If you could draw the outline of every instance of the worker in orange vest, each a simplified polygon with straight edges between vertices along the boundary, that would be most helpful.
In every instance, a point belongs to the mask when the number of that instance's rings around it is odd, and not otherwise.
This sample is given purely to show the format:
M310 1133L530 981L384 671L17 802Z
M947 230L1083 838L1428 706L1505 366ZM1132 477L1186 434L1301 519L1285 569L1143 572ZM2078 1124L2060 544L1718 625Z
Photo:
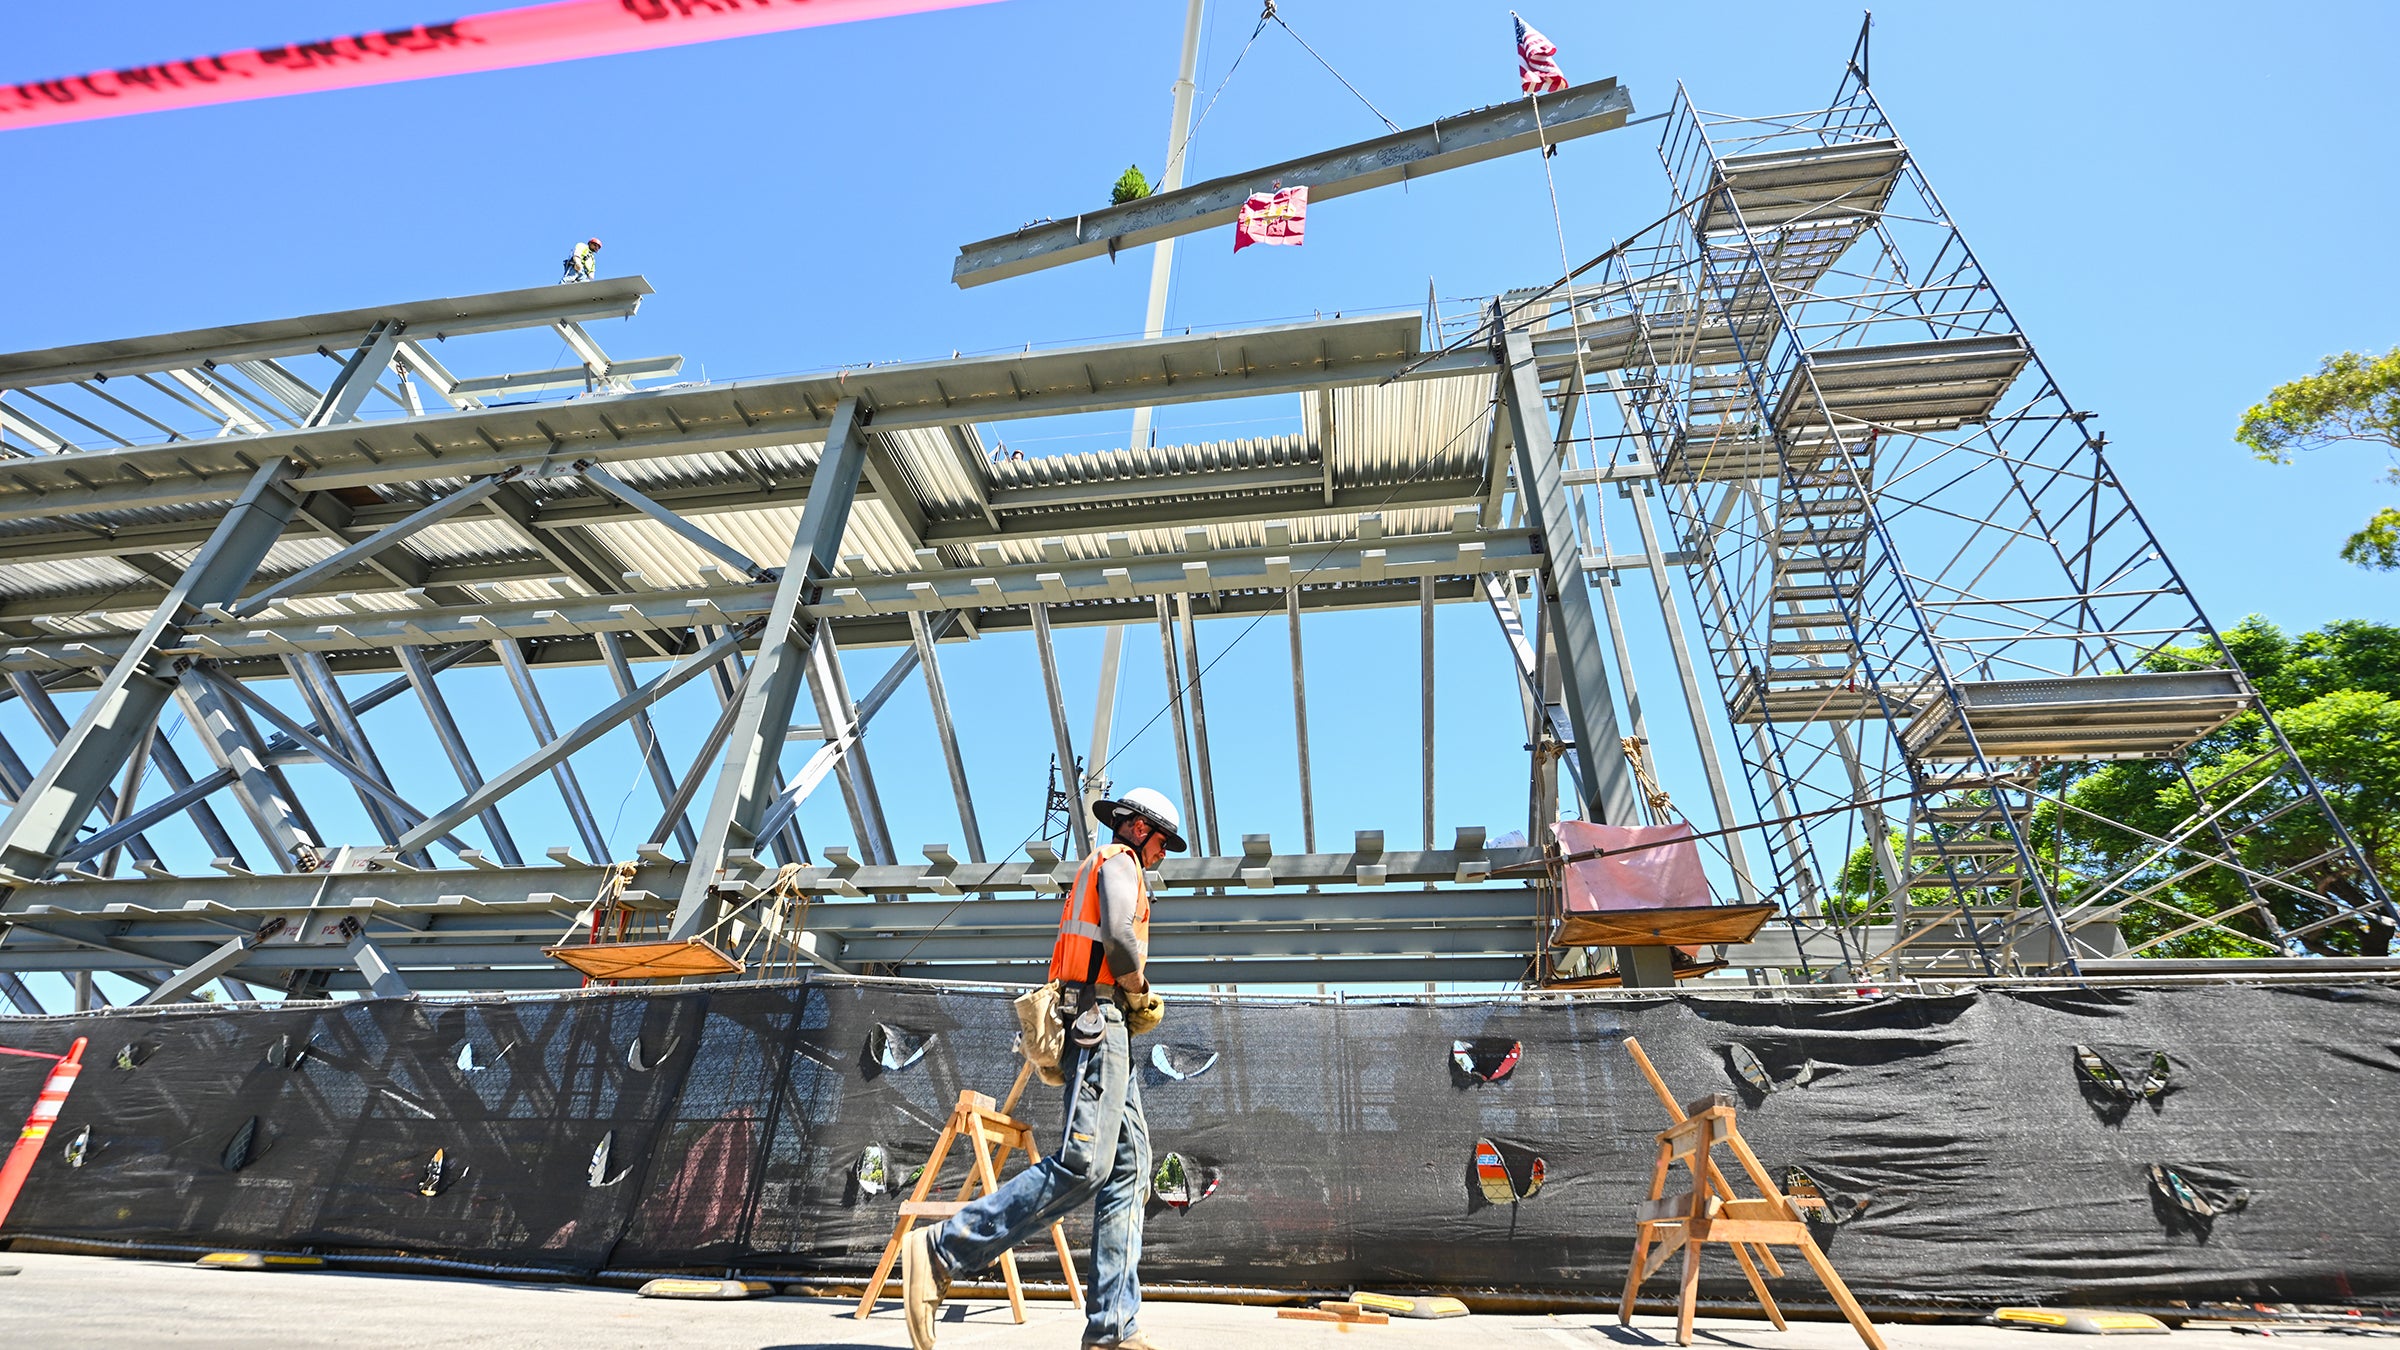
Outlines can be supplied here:
M1130 1036L1158 1025L1164 1006L1144 977L1150 906L1145 876L1170 851L1183 852L1179 815L1166 796L1138 787L1118 799L1099 799L1090 809L1111 838L1084 860L1066 897L1048 974L1060 987L1061 1017L1072 1018L1062 1065L1066 1078L1066 1127L1059 1148L938 1226L913 1229L904 1243L902 1267L905 1310L914 1350L933 1350L935 1318L954 1272L982 1272L1010 1249L1096 1196L1084 1350L1154 1350L1137 1329L1143 1188L1152 1166L1150 1142L1130 1051Z

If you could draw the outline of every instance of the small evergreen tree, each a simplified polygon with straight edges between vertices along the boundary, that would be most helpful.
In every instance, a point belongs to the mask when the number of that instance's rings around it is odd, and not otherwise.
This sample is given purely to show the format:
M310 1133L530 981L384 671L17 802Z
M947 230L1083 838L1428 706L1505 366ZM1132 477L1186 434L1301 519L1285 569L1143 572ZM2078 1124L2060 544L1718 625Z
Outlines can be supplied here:
M1137 165L1130 165L1115 183L1112 192L1112 204L1120 205L1152 195L1151 185Z

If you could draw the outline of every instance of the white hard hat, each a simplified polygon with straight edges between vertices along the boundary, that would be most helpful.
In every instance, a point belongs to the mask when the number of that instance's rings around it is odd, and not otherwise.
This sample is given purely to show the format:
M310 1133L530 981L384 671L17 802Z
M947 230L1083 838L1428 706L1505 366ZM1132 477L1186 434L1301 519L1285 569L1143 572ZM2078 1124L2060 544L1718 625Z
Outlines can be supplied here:
M1117 799L1096 800L1092 807L1093 816L1104 826L1113 831L1125 816L1132 815L1144 819L1164 835L1169 851L1182 852L1188 848L1180 833L1180 815L1167 797L1155 790L1138 786Z

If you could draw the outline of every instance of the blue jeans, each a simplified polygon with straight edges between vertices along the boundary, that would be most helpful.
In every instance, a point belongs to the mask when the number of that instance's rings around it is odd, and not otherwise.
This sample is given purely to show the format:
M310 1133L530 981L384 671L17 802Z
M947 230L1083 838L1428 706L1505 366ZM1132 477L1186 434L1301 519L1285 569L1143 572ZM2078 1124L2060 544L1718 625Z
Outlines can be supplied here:
M1139 1262L1143 1224L1142 1195L1152 1164L1151 1147L1122 1014L1113 1004L1103 1004L1107 1035L1101 1047L1078 1053L1070 1043L1069 1082L1065 1090L1067 1120L1061 1147L1003 1184L997 1191L973 1201L937 1229L931 1246L949 1271L974 1275L992 1266L1001 1254L1042 1233L1049 1225L1095 1197L1092 1254L1087 1272L1085 1344L1118 1342L1134 1336L1140 1301Z

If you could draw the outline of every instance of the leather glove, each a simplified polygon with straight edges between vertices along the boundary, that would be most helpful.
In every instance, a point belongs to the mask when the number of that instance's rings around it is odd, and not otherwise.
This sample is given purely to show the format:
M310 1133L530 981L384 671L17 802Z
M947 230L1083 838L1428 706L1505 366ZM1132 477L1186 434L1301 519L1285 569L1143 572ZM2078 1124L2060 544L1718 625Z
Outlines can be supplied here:
M1163 1020L1165 1005L1163 998L1152 989L1137 998L1120 994L1119 999L1128 1032L1132 1035L1144 1034L1157 1028Z

